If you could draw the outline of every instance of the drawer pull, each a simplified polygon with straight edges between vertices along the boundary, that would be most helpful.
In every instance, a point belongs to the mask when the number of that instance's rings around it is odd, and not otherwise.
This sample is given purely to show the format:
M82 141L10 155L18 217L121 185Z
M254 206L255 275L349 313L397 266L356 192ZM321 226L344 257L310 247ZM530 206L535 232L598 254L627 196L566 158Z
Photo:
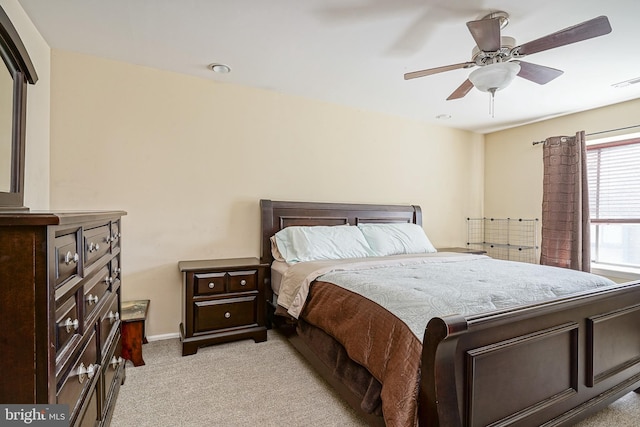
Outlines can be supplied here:
M105 243L109 244L111 241L111 236L107 235L104 240L105 240Z
M74 263L78 263L79 259L79 257L78 253L73 254L69 251L65 254L65 257L64 261L66 265L68 265L73 262Z
M245 286L247 282L245 281L247 280L242 279L240 282L241 287L242 286Z
M119 320L119 313L117 312L113 313L115 312L110 311L107 317L109 318L111 324Z
M85 301L87 301L89 305L96 304L98 303L99 299L98 295L95 295L89 294Z
M116 268L114 271L114 276L117 278L119 276L121 272L121 268Z
M214 289L215 285L215 283L214 282L210 282L208 285L208 286L210 289Z
M72 321L70 317L58 326L63 327L65 327L67 332L71 332L72 329L76 331L79 327L79 323L78 319L76 319Z
M112 277L108 276L104 279L104 282L108 284L112 284L114 280Z
M90 253L96 251L98 251L100 247L99 244L92 242L90 242L88 250Z
M113 370L117 370L119 366L123 363L124 359L121 357L117 357L114 355L111 360L110 363L110 364L113 369Z
M226 312L224 315L225 318L229 319L231 316L230 312Z
M76 372L78 376L78 379L81 384L85 381L86 378L91 379L92 379L95 374L97 370L98 365L91 364L86 368L85 369L84 363L81 363Z

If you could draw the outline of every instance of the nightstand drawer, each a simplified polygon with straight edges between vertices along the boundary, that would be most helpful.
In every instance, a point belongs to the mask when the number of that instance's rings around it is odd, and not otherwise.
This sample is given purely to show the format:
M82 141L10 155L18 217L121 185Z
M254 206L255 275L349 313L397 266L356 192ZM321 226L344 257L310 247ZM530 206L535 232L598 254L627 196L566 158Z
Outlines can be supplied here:
M225 292L226 273L222 272L217 272L213 273L198 273L194 274L194 287L195 285L194 294L197 295L209 295L223 293Z
M229 292L234 292L251 291L257 289L257 270L252 270L250 271L235 271L229 272L229 282L228 284L229 288Z
M244 326L256 323L256 309L257 295L226 299L198 302L194 303L194 332L200 332Z

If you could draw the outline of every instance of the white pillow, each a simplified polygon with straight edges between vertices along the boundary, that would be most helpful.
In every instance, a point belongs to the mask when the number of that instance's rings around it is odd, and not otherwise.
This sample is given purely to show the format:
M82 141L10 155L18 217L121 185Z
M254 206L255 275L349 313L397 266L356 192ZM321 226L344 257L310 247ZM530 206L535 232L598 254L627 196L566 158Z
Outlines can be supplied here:
M438 252L433 245L432 245L421 226L411 223L387 223L383 224L377 223L364 223L358 225L369 245L373 251L375 256L384 256L402 254L431 253Z
M353 226L346 225L342 226L292 226L284 228L274 235L277 247L284 260L288 263L307 261L333 259L356 258L371 256L372 251L359 228Z

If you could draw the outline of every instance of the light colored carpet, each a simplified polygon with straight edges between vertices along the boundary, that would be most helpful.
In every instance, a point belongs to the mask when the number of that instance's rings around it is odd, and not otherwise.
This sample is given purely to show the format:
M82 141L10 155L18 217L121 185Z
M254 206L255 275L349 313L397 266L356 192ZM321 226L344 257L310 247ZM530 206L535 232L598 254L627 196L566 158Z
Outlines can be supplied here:
M255 344L252 339L201 348L195 355L182 357L179 339L150 342L142 347L146 366L137 367L127 364L127 378L119 394L111 425L115 427L213 426L220 427L250 426L254 425L302 427L315 426L366 426L365 422L355 414L309 366L289 343L276 332L269 330L267 342ZM576 425L582 427L637 427L640 419L640 394L630 393L597 414Z

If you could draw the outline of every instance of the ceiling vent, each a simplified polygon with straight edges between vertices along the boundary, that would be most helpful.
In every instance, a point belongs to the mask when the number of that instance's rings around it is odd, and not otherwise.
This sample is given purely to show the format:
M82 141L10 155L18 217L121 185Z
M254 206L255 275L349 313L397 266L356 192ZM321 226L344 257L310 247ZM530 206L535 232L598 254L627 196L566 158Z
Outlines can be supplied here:
M634 84L640 83L640 77L638 77L611 85L616 88L620 88L628 86Z

